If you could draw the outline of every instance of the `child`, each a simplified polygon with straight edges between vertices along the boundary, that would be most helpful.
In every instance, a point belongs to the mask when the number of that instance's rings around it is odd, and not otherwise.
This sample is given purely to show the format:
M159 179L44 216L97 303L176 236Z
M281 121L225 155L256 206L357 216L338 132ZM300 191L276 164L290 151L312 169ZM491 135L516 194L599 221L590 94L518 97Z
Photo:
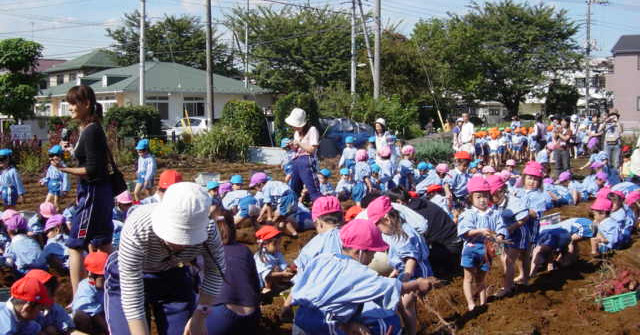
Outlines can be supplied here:
M297 208L297 202L295 194L287 184L279 181L269 180L269 178L264 172L257 172L251 178L249 187L261 192L263 199L263 207L257 220L259 222L270 221L281 229L286 228L292 237L298 237L297 229L292 225L295 220L295 215Z
M14 267L19 274L23 274L33 268L46 269L46 265L40 257L41 251L40 245L33 239L26 235L27 225L21 214L13 210L6 210L2 215L2 220L6 228L11 241L4 254L7 264Z
M552 143L547 143L544 149L539 151L535 156L535 161L536 161L543 165L543 166L547 172L549 171L550 167L550 161L551 155L555 149L555 145L551 142Z
M590 175L585 178L582 183L582 190L581 199L587 200L591 198L594 198L597 192L606 185L608 178L607 174L601 171L594 175Z
M257 200L252 194L238 200L237 211L234 216L234 222L237 227L255 226L257 218L260 214L260 208Z
M620 247L621 235L619 224L613 219L609 217L612 207L611 201L605 198L597 198L590 207L591 208L594 222L597 226L597 236L591 238L591 254L594 256L598 256L609 251Z
M281 168L283 169L285 176L285 183L289 183L291 176L293 172L293 160L296 156L296 152L291 145L291 139L284 137L286 138L282 138L280 144L281 148L285 150L285 154L283 157L281 164Z
M122 222L126 220L129 210L133 204L133 199L129 191L127 189L116 197L116 203L113 209L112 219Z
M8 149L0 149L0 196L2 199L5 209L15 207L16 203L22 203L25 190L19 173L11 160L12 150Z
M278 292L288 287L291 279L294 274L288 266L284 256L279 252L280 244L280 237L282 233L273 226L265 225L256 232L256 237L259 250L254 256L262 290L262 294L267 294L273 290Z
M416 186L417 189L417 185L421 183L423 180L427 178L430 172L434 168L432 164L422 161L417 164L416 169L413 176L415 186Z
M48 219L44 229L47 237L47 241L40 255L41 263L53 264L55 269L68 269L68 250L65 244L68 238L65 221L66 221L63 215L57 214Z
M296 312L293 333L316 334L330 334L340 328L346 333L352 333L357 330L363 330L371 334L381 334L381 323L386 330L389 325L393 325L393 333L390 329L387 333L400 334L401 330L398 318L393 313L396 309L402 294L418 291L424 294L432 288L434 280L421 278L417 280L401 283L396 279L382 277L367 267L373 258L374 253L384 251L388 248L382 239L380 232L373 222L367 220L355 219L343 227L339 232L343 250L339 253L320 253L308 263L307 267L294 278L293 296L292 303L300 308ZM372 305L376 306L378 310L391 312L390 317L384 318L376 317L369 314L375 310Z
M150 191L153 187L154 180L156 172L156 160L149 152L149 139L143 139L137 142L136 148L138 155L138 159L136 175L136 184L134 190L134 199L139 202L142 198L140 193L144 192L146 197L150 195Z
M553 194L551 195L553 199L556 206L570 205L574 205L578 203L580 199L579 191L570 188L570 183L572 180L572 176L570 171L565 171L559 175L557 180L555 181L555 185Z
M370 180L371 174L371 169L367 162L368 161L367 150L358 150L356 153L356 163L354 167L354 181L355 183L352 189L352 198L357 204L361 204L360 203L367 193L372 191L373 187Z
M580 218L568 219L556 224L549 224L541 223L539 236L532 254L531 269L530 277L543 269L548 263L547 270L553 270L556 263L567 266L575 262L579 256L577 240L578 241L586 237L590 237L590 233L584 228L591 226L591 220Z
M380 182L380 178L379 174L381 169L379 165L374 163L370 166L371 170L370 185L371 183L372 189L370 192L379 191L381 190Z
M465 151L459 151L454 154L454 156L456 167L442 181L446 196L449 201L449 207L456 209L460 209L464 207L463 202L468 195L467 188L467 183L471 176L467 173L467 169L471 160L471 155Z
M444 178L448 175L449 171L449 166L445 163L439 163L435 168L435 169L430 171L426 178L416 186L416 190L419 194L423 194L428 186L433 185L442 185Z
M221 203L221 199L219 193L219 189L220 185L218 181L208 181L206 186L208 194L210 195L212 200L211 204L212 208L210 209L211 213L215 213L218 208L220 207Z
M377 153L376 146L376 136L372 136L368 138L367 149L366 147L367 153L367 155L369 158L368 162L370 166L371 165L375 162L375 158Z
M474 310L478 304L482 307L486 302L485 274L490 270L491 262L491 254L485 245L487 238L501 238L508 235L503 223L501 213L492 209L489 205L490 201L490 185L483 177L472 177L466 186L469 196L470 207L461 214L458 226L458 236L464 240L461 263L464 270L463 289L469 311Z
M243 181L243 177L240 175L232 175L230 180L232 191L226 193L222 199L222 204L223 208L229 211L236 212L239 200L247 196L252 195L246 190L242 190Z
M153 203L157 203L161 201L165 191L171 184L182 182L182 174L175 170L170 169L162 172L159 177L159 182L156 191L153 196L148 197L140 201L141 205Z
M55 145L48 151L51 164L48 168L45 177L39 181L41 185L46 185L48 190L45 202L50 202L54 204L56 208L59 206L59 197L70 191L71 186L69 182L68 174L60 171L57 167L66 167L63 160L64 151L60 145Z
M452 216L451 210L448 206L448 200L444 194L444 190L442 185L436 184L431 184L426 189L426 195L428 199L439 207L443 210L450 216Z
M415 153L415 148L410 145L404 145L401 150L402 158L398 164L397 173L399 177L398 179L397 186L401 186L406 190L411 190L414 185L413 175L414 165L412 161L413 157Z
M512 156L515 161L520 162L522 161L522 154L524 141L524 137L520 134L522 133L520 128L516 128L512 137L512 149L513 154Z
M624 204L625 195L620 191L612 191L607 195L607 199L611 201L612 207L610 217L618 223L621 235L621 246L630 246L632 234L634 231L635 220L634 213L627 207Z
M490 136L491 136L491 140L489 140L488 145L489 147L490 165L497 167L501 165L501 156L499 151L500 143L500 133L496 132L492 132Z
M72 302L73 318L77 330L90 334L108 334L108 327L105 319L104 304L104 283L105 285L104 270L108 255L106 252L97 251L91 252L85 257L84 266L88 273L88 277L79 282L77 290Z
M38 213L30 218L27 223L28 229L27 235L33 238L41 245L43 245L46 239L44 235L44 229L47 219L57 214L57 210L54 204L49 202L45 202L40 204Z
M43 311L36 320L45 334L69 334L75 327L69 315L62 306L56 303L52 303L50 307L44 309ZM45 271L37 269L28 271L25 277L28 278L32 278L38 280L46 289L49 297L54 297L58 284L57 278Z
M355 139L351 136L347 136L345 139L345 147L340 158L338 166L339 168L343 168L352 169L355 164L355 158L357 149L354 147L354 143Z
M332 174L330 170L326 168L324 168L320 170L318 174L318 178L320 186L319 188L322 195L326 196L335 194L335 190L333 186L329 181L329 177L330 178Z
M501 256L504 272L503 287L495 296L499 298L509 295L513 292L516 261L520 261L517 265L520 273L520 277L526 277L524 274L526 265L529 260L525 258L526 252L531 242L531 238L525 225L529 216L529 212L519 199L509 194L507 185L504 179L498 175L493 175L486 178L490 188L491 201L494 205L494 209L499 212L507 235L504 237L512 243L505 246L505 251Z
M396 170L396 166L392 159L392 150L390 146L386 146L379 149L378 155L380 158L377 164L378 164L380 168L379 177L380 190L384 192L385 191L394 187L395 186L392 179L395 174Z
M338 197L341 201L345 201L351 197L352 192L354 185L349 168L341 168L340 171L341 178L336 186L336 190L335 191Z
M44 286L39 280L32 278L21 278L12 285L10 290L11 298L6 302L0 302L0 334L37 334L42 330L36 320L39 316L44 308L51 306L53 302Z
M640 221L640 191L636 190L628 193L625 199L625 205L627 205L629 209L633 214L633 216L636 222Z

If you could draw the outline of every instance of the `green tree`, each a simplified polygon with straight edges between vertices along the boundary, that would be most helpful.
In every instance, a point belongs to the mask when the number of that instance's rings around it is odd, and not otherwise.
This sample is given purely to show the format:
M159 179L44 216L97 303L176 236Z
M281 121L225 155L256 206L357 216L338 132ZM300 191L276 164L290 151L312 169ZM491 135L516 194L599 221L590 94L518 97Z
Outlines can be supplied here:
M577 110L577 102L580 96L580 95L576 87L572 85L563 84L558 81L553 81L549 87L546 97L545 108L546 115L566 115L575 113Z
M308 93L298 92L293 92L282 97L275 103L274 114L274 121L275 137L276 143L279 143L282 138L292 135L292 131L285 122L285 120L293 108L301 108L307 112L307 122L314 126L318 126L319 120L318 104L312 95Z
M252 75L260 86L269 88L282 92L291 92L296 91L311 92L314 87L324 87L335 81L347 82L349 73L350 47L350 19L348 15L336 12L329 9L311 9L287 6L277 9L262 6L248 12L238 7L227 17L227 26L238 36L244 36L245 21L249 23L250 61L253 68Z
M0 75L0 113L6 115L10 116L17 120L31 117L35 114L33 108L38 90L38 83L41 77L39 73L34 72L36 64L42 56L43 47L38 43L25 40L20 38L0 40L0 69L7 69L6 73Z
M206 36L203 24L198 17L186 15L179 16L165 15L164 19L155 23L145 22L145 48L148 52L148 57L167 62L174 62L200 69L206 69L205 51L206 47ZM140 15L138 11L130 13L125 13L120 27L113 29L107 28L107 35L114 40L115 54L120 64L124 66L139 63L139 25ZM233 67L233 52L226 44L220 42L220 37L216 35L215 26L213 32L212 56L215 73L228 76L238 75L239 71Z
M260 145L270 145L271 143L267 127L267 122L261 108L257 105L255 101L240 100L238 101L228 101L223 108L221 122L236 129L244 128L252 137L253 143Z
M122 107L114 106L109 109L104 118L106 127L113 127L116 131L118 144L123 139L127 137L134 138L148 138L152 136L156 136L161 134L160 119L158 111L154 108L150 106L126 106Z

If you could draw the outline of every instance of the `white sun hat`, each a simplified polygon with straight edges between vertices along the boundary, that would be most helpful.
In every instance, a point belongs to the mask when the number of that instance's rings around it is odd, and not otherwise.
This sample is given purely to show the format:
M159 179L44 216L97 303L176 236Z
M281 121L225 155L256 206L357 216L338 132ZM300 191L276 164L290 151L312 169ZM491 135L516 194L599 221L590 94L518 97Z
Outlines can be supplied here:
M209 209L211 201L210 196L204 188L197 184L189 182L181 182L172 185L166 190L160 205L156 207L151 216L153 232L164 241L174 244L184 246L191 246L201 244L208 239Z
M300 108L294 108L290 113L288 117L285 119L285 123L292 127L301 128L299 127L304 127L306 123L306 111Z
M382 126L386 126L386 122L384 118L379 118L375 120L375 123L378 123L382 125Z

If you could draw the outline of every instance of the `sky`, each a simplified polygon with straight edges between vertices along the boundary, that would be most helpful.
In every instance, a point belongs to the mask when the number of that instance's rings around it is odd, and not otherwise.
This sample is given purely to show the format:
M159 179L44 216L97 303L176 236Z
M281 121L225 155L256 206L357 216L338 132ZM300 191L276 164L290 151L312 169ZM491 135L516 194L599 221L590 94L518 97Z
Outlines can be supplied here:
M120 23L124 13L140 8L140 1L134 0L0 0L0 39L18 37L34 40L44 45L44 54L45 58L68 59L87 53L93 49L109 47L113 42L106 34L105 29L117 27ZM611 55L610 50L622 34L640 34L640 0L610 0L608 5L596 4L592 5L592 38L595 42L594 57L605 57ZM419 20L434 17L444 18L449 13L463 14L468 10L469 0L382 0L382 19L385 24L397 24L400 32L409 35L414 24ZM152 21L161 19L165 14L173 15L188 14L204 17L204 0L146 0L147 15ZM570 19L580 26L580 30L575 37L579 44L585 46L587 0L556 0L543 3L567 11ZM250 0L250 6L281 6L275 3L291 3L316 7L329 6L335 10L348 9L352 1L344 0ZM236 6L246 6L246 0L212 0L213 7L212 12L214 21L220 20ZM229 40L230 36L223 26L218 24L217 28L223 39ZM366 10L373 8L373 0L362 0ZM532 4L536 4L540 1L528 1Z

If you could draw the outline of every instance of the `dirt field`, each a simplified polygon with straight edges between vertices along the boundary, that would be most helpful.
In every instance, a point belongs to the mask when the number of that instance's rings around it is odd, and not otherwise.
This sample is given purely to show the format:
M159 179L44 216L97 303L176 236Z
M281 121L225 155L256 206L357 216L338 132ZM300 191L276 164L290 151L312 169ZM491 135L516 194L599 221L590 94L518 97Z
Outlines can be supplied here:
M576 334L640 334L640 309L636 307L612 314L601 311L594 301L591 288L600 276L600 270L603 260L593 259L589 256L588 240L580 243L582 259L573 267L543 274L533 279L529 287L520 287L514 296L489 303L485 309L473 314L466 312L466 305L462 291L462 281L460 277L453 278L448 284L430 293L419 305L419 328L421 334L555 334L559 333ZM252 171L265 170L272 173L275 178L282 178L282 173L279 168L252 164L219 164L185 159L171 163L159 161L159 169L175 168L183 172L186 180L191 180L199 172L220 172L225 177L238 173L247 178ZM290 334L291 324L281 323L277 317L283 301L282 297L275 297L271 303L262 306L263 334ZM24 203L18 208L34 210L44 198L44 188L37 184L38 176L24 176L27 193ZM636 241L631 248L617 252L608 262L618 265L640 269L640 242ZM282 250L288 261L293 261L300 249L315 234L309 231L301 234L298 239L283 238ZM487 278L490 291L496 292L501 286L502 268L495 262ZM588 217L588 204L556 209L564 217ZM56 295L56 300L64 306L71 302L69 279L63 275L60 279L62 284ZM240 229L238 239L247 243L255 242L252 229ZM0 273L0 287L7 285L13 281L6 273ZM323 162L323 167L335 168L335 160ZM133 167L124 170L132 180ZM65 202L73 200L69 196Z

